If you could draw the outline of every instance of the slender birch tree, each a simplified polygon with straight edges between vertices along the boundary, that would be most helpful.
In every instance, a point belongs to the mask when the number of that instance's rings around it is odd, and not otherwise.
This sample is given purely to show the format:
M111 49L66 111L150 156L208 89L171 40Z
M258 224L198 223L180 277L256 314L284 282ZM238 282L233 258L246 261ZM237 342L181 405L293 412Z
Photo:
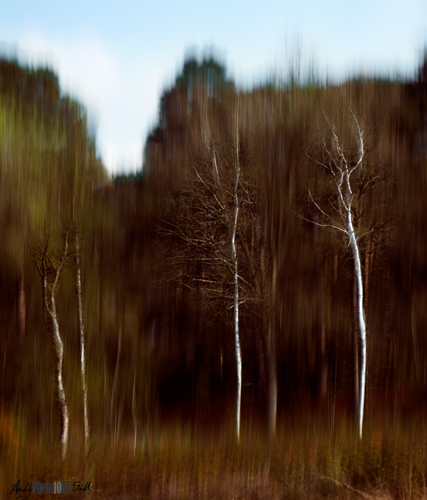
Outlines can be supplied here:
M317 158L307 152L307 156L312 162L326 171L332 184L336 199L329 198L329 207L321 206L315 199L310 189L309 192L309 199L319 213L319 221L309 220L318 226L332 228L345 236L351 249L354 262L354 273L357 289L357 317L360 334L361 357L360 370L358 417L359 436L362 437L365 397L366 375L366 324L364 304L364 286L362 272L360 245L360 239L367 234L371 233L374 229L363 230L355 228L355 190L363 178L361 174L366 150L366 139L364 131L354 111L350 108L350 113L355 126L355 131L357 146L357 152L346 151L343 146L343 142L339 136L335 126L325 114L325 118L330 134L329 141L321 133L321 145L322 155Z
M242 299L240 292L243 285L239 270L239 253L238 234L241 197L245 196L242 186L238 111L239 101L237 96L236 105L236 116L233 127L232 138L215 140L212 136L203 142L203 150L198 161L192 162L192 169L185 187L179 191L178 195L172 198L169 215L160 217L161 226L160 233L164 236L176 238L183 244L180 251L172 257L173 265L179 264L181 270L175 278L188 288L203 287L204 293L209 294L211 298L219 301L232 302L233 316L234 336L237 376L236 407L236 431L238 441L240 437L242 379L242 357L240 343L239 318L239 307L247 298ZM193 268L196 262L200 264L199 268L204 270L200 273ZM187 263L186 269L182 270L183 263Z
M64 346L60 331L58 320L56 298L58 290L58 286L66 263L71 254L69 250L69 229L67 228L63 237L63 249L59 256L50 247L52 238L50 228L46 233L44 237L44 242L33 246L31 250L32 256L41 278L42 286L43 305L49 331L52 337L55 357L55 378L60 416L60 440L62 458L65 458L68 444L69 424L69 414L67 400L63 382L64 366Z
M241 403L242 375L242 361L240 345L239 322L239 286L238 263L238 259L236 243L236 236L239 212L239 187L240 173L239 150L239 124L238 122L239 112L238 108L239 104L239 99L238 97L236 112L236 141L235 164L234 202L234 217L231 225L229 221L229 229L232 251L234 290L234 317L235 343L237 370L237 377L238 383L237 388L236 411L237 441L240 437L240 425ZM227 220L229 219L226 211Z
M80 258L80 243L77 225L75 223L75 273L76 285L77 305L78 327L79 331L80 349L81 377L83 400L84 420L85 452L88 453L89 433L90 433L88 412L87 397L86 363L85 332L83 317L82 298L82 284Z

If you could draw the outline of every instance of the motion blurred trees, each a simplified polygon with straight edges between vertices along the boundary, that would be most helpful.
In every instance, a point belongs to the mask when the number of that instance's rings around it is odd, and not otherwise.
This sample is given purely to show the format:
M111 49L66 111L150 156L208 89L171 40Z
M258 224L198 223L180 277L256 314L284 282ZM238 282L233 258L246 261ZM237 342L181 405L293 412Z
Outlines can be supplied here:
M70 415L70 447L88 440L89 416L93 436L104 436L116 443L129 432L134 450L166 421L202 429L224 424L224 407L235 430L237 373L235 331L236 290L242 363L241 401L242 437L247 426L259 426L273 435L276 427L304 425L315 434L325 426L332 429L352 413L360 368L356 337L358 327L352 319L351 308L358 310L353 256L341 235L300 219L296 213L322 225L329 216L342 223L333 173L308 161L305 152L324 165L343 165L333 130L350 170L358 163L360 144L344 109L357 110L364 127L364 161L351 175L353 225L360 256L364 309L368 326L366 392L364 427L372 424L381 412L389 414L396 425L424 398L427 344L421 333L427 324L425 275L426 151L425 75L422 69L412 82L360 78L337 85L303 78L280 82L277 78L246 92L237 89L213 51L188 56L175 80L161 95L158 121L144 146L144 169L132 176L118 176L112 184L96 154L96 143L83 106L62 94L56 77L49 69L33 70L9 61L0 61L0 221L3 237L0 249L1 405L39 437L59 434L53 414L55 387L46 340L40 279L28 252L30 241L45 245L40 227L69 227L69 249L81 258L65 268L54 299L64 348L64 383ZM312 128L325 109L336 129L325 125L323 135ZM61 256L63 239L55 254Z
M56 383L61 409L61 438L63 453L67 447L68 414L65 390L67 375L62 376L62 368L68 355L62 344L66 338L67 326L58 334L66 303L69 288L66 272L63 281L63 291L59 290L59 279L63 269L63 263L54 261L62 252L52 254L52 245L56 237L48 230L64 223L71 224L73 213L90 223L89 211L83 205L93 207L94 192L107 180L105 171L96 156L94 140L88 128L84 107L61 94L56 75L48 68L30 69L21 67L16 63L3 60L0 64L0 126L2 133L0 144L1 205L0 216L6 244L0 249L3 263L12 270L5 274L5 266L1 272L2 276L16 274L16 293L10 293L15 287L5 283L5 289L14 302L2 300L0 307L16 311L16 325L9 320L2 324L6 333L2 346L5 355L15 348L29 354L28 345L33 345L34 362L23 363L15 369L17 382L11 396L10 382L3 378L4 402L14 402L15 411L27 413L30 409L38 415L46 393L42 391L40 400L24 403L23 397L32 386L32 380L49 380L51 363L47 363L44 370L46 340L40 311L45 310L56 347ZM34 265L28 258L31 240L33 255L41 272L45 299L41 300L40 287L35 284ZM21 334L17 337L10 336L15 327ZM42 240L40 227L45 227L47 232ZM78 192L74 188L77 177L80 181ZM69 231L66 246L71 247ZM4 317L13 318L8 312Z

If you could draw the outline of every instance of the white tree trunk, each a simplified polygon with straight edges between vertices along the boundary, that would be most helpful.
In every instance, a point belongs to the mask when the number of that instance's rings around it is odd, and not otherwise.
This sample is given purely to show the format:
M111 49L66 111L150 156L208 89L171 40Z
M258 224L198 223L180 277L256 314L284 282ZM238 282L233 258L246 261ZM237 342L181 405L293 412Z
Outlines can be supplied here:
M80 260L79 237L76 229L75 241L76 245L75 267L76 273L76 285L78 309L78 324L80 341L81 357L81 378L83 397L84 421L85 449L86 453L88 452L89 432L89 426L87 402L87 389L85 363L85 333L83 320L82 303L82 292L81 277Z
M366 327L363 300L363 286L362 273L359 249L357 244L357 240L354 231L351 209L348 212L348 231L354 259L356 276L357 281L358 315L361 339L361 360L360 381L359 404L359 436L362 437L362 433L364 410L366 371Z
M233 236L233 249L234 271L234 313L235 335L235 343L237 367L237 388L236 411L237 438L239 441L240 435L240 425L241 403L242 377L242 364L240 344L239 327L239 294L238 275L237 258L235 246L234 235Z
M65 235L64 247L62 255L58 263L55 264L52 258L48 255L48 251L50 238L50 230L46 235L44 247L38 245L39 251L31 251L34 260L42 280L43 303L46 316L47 327L52 338L55 356L55 377L56 389L60 413L60 440L62 456L64 459L67 451L69 428L69 415L63 380L64 346L61 336L57 317L56 302L55 298L58 284L66 261L69 256L68 251L68 239L69 233L67 228Z
M50 310L48 314L50 315L53 338L56 357L56 365L55 369L56 373L56 380L58 399L60 408L61 424L60 442L62 449L62 458L64 458L66 454L68 442L69 422L68 407L63 382L63 357L64 353L63 344L60 333L56 312L56 305L54 296L52 295L50 300L51 304Z
M335 127L325 114L325 119L332 135L332 147L328 147L324 135L323 139L324 153L328 156L326 161L320 161L307 155L309 159L330 173L337 192L337 206L333 206L335 212L341 216L340 218L325 211L314 199L309 190L309 196L310 200L318 210L326 223L320 223L313 220L309 221L321 227L330 227L348 236L351 247L355 265L355 274L357 285L357 313L360 331L361 343L361 360L359 394L359 436L362 437L364 410L366 378L366 326L364 308L364 293L361 262L358 244L353 222L354 208L352 207L353 197L351 182L351 176L356 171L360 171L365 152L364 132L354 112L350 110L356 125L359 147L359 158L351 163L344 153Z
M240 177L239 149L238 110L239 100L237 101L236 124L236 176L234 194L234 201L235 209L233 225L231 233L231 239L233 266L234 282L234 312L235 334L235 341L237 368L237 389L236 412L237 439L239 442L240 436L241 395L242 385L242 365L239 330L239 294L238 271L238 261L236 245L236 237L239 208L239 200L238 189Z

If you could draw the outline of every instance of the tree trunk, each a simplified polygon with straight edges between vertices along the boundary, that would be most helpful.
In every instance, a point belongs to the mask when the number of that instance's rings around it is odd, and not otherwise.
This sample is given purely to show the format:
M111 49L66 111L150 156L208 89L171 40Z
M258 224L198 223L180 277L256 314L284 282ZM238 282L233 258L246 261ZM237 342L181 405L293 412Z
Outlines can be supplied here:
M348 228L355 266L355 270L357 282L357 308L360 331L361 347L360 389L359 404L359 436L362 437L362 433L364 410L365 394L366 372L366 329L364 308L363 299L363 286L362 273L359 250L353 226L352 214L350 210L348 212Z
M411 328L413 344L414 353L414 357L415 373L416 377L417 389L419 386L419 354L417 338L417 330L416 325L415 312L414 299L412 294L411 301Z
M234 313L235 335L235 343L237 367L237 387L236 416L237 438L239 442L240 436L241 395L242 387L242 362L240 345L239 324L239 294L238 271L238 262L236 244L236 236L239 211L239 196L238 191L240 176L239 149L238 110L239 100L237 101L236 120L236 177L234 191L234 219L231 234L231 240L233 267L234 289Z
M277 300L276 296L277 286L277 270L276 257L274 254L272 265L270 287L270 307L264 307L264 314L268 315L267 322L267 336L265 349L266 353L265 357L267 370L267 429L270 437L274 436L276 432L277 408L277 377L274 329L276 324L275 319L275 315L277 308Z
M354 411L353 416L358 423L359 417L359 401L360 387L359 356L359 324L357 311L358 309L357 305L358 301L356 269L353 270L352 291L352 305L351 310L352 316L352 340L353 356L354 364L353 362L354 382L354 392L353 397Z
M267 428L270 437L274 437L276 430L277 408L277 376L275 358L275 352L272 331L271 320L270 322L267 341L266 352L267 378Z
M32 251L32 255L42 280L42 285L43 303L47 326L53 342L55 358L55 378L57 395L60 414L60 442L62 449L62 458L65 458L68 443L69 423L69 418L67 402L63 382L64 345L61 336L58 322L55 296L57 291L57 287L66 261L69 256L68 251L68 239L69 233L67 228L65 235L64 247L61 257L56 265L48 253L50 237L50 230L46 235L45 243L43 249L39 244L40 252Z
M233 237L234 283L234 314L235 336L235 344L237 368L237 387L236 410L237 439L239 442L240 436L240 426L241 404L242 378L242 365L239 330L239 298L238 275L237 259L234 241Z
M18 282L18 323L19 333L21 338L25 335L26 323L26 297L25 293L24 264L24 251L22 248L21 254L19 259Z
M120 302L118 299L117 304L117 317L118 339L117 355L115 368L112 388L111 392L110 413L110 425L114 436L113 440L115 445L117 445L118 438L119 422L120 424L119 410L115 407L117 406L115 401L116 397L118 380L120 358L121 354L122 332L121 311L119 311L120 306Z
M137 434L138 420L137 415L136 398L136 394L135 396L136 390L135 391L136 381L136 371L135 369L134 376L133 390L132 403L132 413L134 425L134 458L136 453L137 438Z
M354 172L362 168L362 163L365 153L364 131L351 107L350 112L354 120L358 137L359 149L359 157L350 161L343 152L342 145L334 125L324 113L325 118L330 130L332 147L328 147L322 135L324 148L328 158L327 162L316 160L307 155L309 159L313 161L331 174L333 184L336 190L337 198L336 206L328 200L335 212L333 216L318 205L309 190L310 200L327 223L319 223L315 220L311 220L314 224L324 227L330 227L342 233L346 234L349 239L348 243L351 247L354 260L354 274L356 282L356 290L357 298L355 306L360 330L361 350L360 380L358 409L359 425L359 435L362 436L365 396L366 376L366 326L364 304L364 291L361 262L358 241L355 233L353 217L359 211L352 206L353 202L357 203L363 191L363 186L359 183L359 191L355 201L351 183L351 177Z
M56 359L55 373L56 379L56 387L60 412L60 424L61 428L60 437L60 442L62 449L62 458L65 458L68 443L69 421L68 407L63 382L63 358L64 354L63 343L60 334L56 311L56 305L54 296L52 295L50 299L51 305L49 312L55 351Z
M80 253L78 232L76 227L75 241L76 247L75 265L76 277L76 286L78 310L78 324L80 341L81 359L81 378L83 397L84 421L85 449L86 454L88 452L89 432L89 426L87 402L87 389L85 359L86 354L85 351L85 333L83 320L82 301L81 269L80 266Z
M313 219L317 222L313 226L313 234L314 252L316 279L317 302L318 310L317 318L318 318L316 327L320 329L320 373L319 396L319 409L325 405L323 404L327 401L328 361L326 353L326 331L325 308L323 274L323 268L321 246L319 233L318 218L317 213L315 213Z

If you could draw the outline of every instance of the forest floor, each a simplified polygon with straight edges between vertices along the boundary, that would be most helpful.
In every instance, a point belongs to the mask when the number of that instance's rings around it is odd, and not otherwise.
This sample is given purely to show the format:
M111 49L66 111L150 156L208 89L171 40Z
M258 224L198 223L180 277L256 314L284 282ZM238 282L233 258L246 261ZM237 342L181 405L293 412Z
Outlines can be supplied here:
M248 424L243 426L239 444L231 427L215 433L196 433L193 428L178 424L165 428L139 430L135 437L131 432L122 433L116 440L92 437L89 454L85 457L82 436L71 436L67 459L61 462L58 450L51 452L56 446L44 442L40 436L36 439L22 439L18 444L0 440L0 490L4 498L14 499L21 496L11 489L20 480L20 488L33 481L50 482L60 480L79 481L82 488L90 481L90 491L73 491L73 498L101 500L162 499L195 499L259 500L332 498L345 499L361 498L386 499L427 498L427 435L418 422L411 425L401 423L388 429L367 429L361 441L352 426L343 424L332 431L286 425L278 426L276 437L272 439L263 436ZM57 495L32 495L28 498L58 498Z

